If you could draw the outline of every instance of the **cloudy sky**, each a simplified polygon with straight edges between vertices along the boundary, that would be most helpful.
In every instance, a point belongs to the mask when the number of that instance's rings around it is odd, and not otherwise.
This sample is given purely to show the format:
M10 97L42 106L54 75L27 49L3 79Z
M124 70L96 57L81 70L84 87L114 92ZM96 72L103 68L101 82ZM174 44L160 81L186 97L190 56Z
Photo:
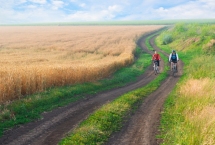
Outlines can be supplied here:
M33 23L56 22L66 22L89 21L99 21L122 20L153 20L176 19L190 19L215 18L215 0L105 0L41 0L0 0L0 24L27 23Z

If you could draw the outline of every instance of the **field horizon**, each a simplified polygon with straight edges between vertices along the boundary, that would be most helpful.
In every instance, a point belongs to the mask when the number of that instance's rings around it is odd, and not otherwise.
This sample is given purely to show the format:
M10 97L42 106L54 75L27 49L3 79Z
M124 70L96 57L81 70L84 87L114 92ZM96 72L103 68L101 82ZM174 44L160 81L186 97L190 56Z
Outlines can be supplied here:
M164 19L162 20L137 20L133 21L125 20L118 21L120 20L114 21L84 21L66 22L53 22L35 23L18 23L6 24L0 23L0 26L100 26L117 25L121 26L126 25L173 25L179 23L192 23L211 24L215 24L215 19Z

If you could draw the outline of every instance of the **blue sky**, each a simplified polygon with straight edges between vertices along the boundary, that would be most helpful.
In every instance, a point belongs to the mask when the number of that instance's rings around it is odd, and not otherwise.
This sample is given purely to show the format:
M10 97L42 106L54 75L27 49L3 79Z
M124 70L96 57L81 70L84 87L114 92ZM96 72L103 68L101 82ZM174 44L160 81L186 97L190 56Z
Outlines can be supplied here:
M66 22L89 21L99 21L122 20L153 20L176 19L202 19L215 18L215 0L167 0L165 1L159 0L106 0L108 1L102 0L0 0L1 3L0 8L0 24L27 23L34 23L57 22Z

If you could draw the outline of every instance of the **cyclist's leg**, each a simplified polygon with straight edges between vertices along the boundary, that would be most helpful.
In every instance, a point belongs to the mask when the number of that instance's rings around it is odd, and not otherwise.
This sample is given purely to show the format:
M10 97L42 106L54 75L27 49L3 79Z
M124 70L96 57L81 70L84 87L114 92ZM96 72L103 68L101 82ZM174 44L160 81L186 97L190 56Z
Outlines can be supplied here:
M173 69L173 62L171 60L171 72Z
M154 70L155 76L157 72L156 73L157 70L156 69L157 65L156 67L156 63L157 62L153 61L154 65L153 68L154 66Z
M175 70L177 73L177 61L173 62L175 63Z
M178 71L178 64L176 60L176 71Z
M176 64L177 65L174 61L174 68L173 68L175 72L176 68Z
M177 71L177 61L173 60L175 61L173 61L174 65L175 69L174 67L175 71Z
M157 67L159 73L159 71L160 61L158 59L157 61Z
M155 61L153 59L153 69L155 72L156 68Z
M157 60L154 61L155 65L155 70L157 70L158 66Z

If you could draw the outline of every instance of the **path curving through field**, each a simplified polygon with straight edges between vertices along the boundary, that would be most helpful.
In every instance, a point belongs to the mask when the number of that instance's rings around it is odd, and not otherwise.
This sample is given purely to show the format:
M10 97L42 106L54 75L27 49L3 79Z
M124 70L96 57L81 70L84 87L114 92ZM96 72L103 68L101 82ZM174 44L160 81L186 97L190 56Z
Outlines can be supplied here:
M158 135L159 131L160 118L161 110L162 112L164 102L169 93L172 91L179 79L182 74L183 64L179 60L179 68L178 73L176 77L173 77L170 72L167 78L158 89L151 94L146 98L141 106L133 116L130 117L132 118L128 121L126 123L121 131L114 134L109 140L106 144L107 145L156 145L160 144L160 140L156 139L156 135ZM162 51L155 45L155 35L154 37L150 39L150 43L153 47L153 48L159 52L165 54L163 55L168 56L169 55Z
M86 98L75 103L72 103L68 106L59 108L49 112L43 114L43 119L33 122L27 124L17 128L12 129L6 132L0 139L0 145L25 145L29 144L34 145L54 145L58 143L65 135L67 133L75 128L79 123L85 119L94 111L106 103L111 101L119 96L128 92L144 86L154 79L156 77L154 74L151 65L145 72L144 74L139 77L137 81L120 88L116 88L108 91L103 92L93 96L89 96ZM137 112L126 124L123 128L121 132L115 133L107 143L108 144L136 144L153 144L157 141L154 136L157 131L157 127L163 103L166 97L175 85L179 78L178 77L174 78L170 75L163 83L159 89L146 98L140 109ZM145 39L150 35L157 32L154 32L147 35L145 35L138 41L138 45L145 51L149 53L153 53L148 50L145 44ZM155 49L159 50L154 44L154 38L149 41ZM182 68L180 63L179 75L183 74L182 73ZM162 62L161 64L161 68L165 68Z

